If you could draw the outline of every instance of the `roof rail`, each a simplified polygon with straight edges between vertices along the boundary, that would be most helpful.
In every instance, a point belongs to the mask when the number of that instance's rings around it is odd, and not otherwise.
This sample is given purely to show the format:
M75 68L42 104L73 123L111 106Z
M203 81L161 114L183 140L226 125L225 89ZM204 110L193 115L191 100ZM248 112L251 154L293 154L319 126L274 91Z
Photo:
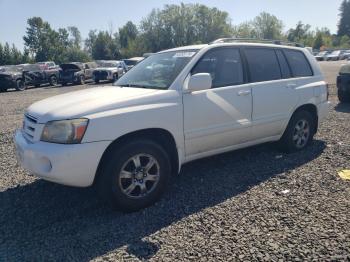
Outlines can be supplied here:
M304 47L304 45L299 43L285 41L283 40L275 40L267 39L249 38L220 38L208 44L224 43L237 42L242 42L261 43L271 44L280 45L291 46L300 47Z

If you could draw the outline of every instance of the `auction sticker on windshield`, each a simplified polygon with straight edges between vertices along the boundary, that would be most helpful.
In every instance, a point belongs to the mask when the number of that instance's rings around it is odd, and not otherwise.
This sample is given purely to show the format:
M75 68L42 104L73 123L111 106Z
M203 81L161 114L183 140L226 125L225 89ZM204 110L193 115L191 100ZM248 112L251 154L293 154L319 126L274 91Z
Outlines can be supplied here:
M186 57L190 57L195 56L193 55L197 52L178 52L172 57L177 58Z

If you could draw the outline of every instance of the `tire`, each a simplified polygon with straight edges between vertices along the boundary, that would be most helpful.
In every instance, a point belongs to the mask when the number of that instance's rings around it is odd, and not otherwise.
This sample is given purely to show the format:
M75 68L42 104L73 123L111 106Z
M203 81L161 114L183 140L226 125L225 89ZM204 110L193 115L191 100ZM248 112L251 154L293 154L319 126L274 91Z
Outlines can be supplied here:
M301 110L296 112L295 112L290 120L286 129L282 137L279 142L279 146L282 151L289 153L300 151L307 147L313 139L316 129L316 119L307 111ZM305 125L304 127L303 122Z
M82 85L86 84L85 83L85 77L84 76L80 76L79 80L79 84Z
M94 81L96 85L97 84L99 83L99 79L95 79Z
M62 82L61 85L63 86L67 86L67 83L66 82Z
M114 83L118 78L118 74L116 73L112 75L114 76L113 77L112 82Z
M34 86L37 88L41 86L40 84L35 84Z
M18 91L24 91L26 88L24 81L22 79L18 79L17 81L16 79L16 85L15 89Z
M56 86L58 83L57 77L53 75L53 76L50 77L49 82L51 86Z
M169 157L163 148L159 145L151 140L137 139L123 145L107 155L103 165L99 170L99 174L96 183L98 194L105 201L123 211L129 212L136 211L151 205L158 200L166 188L170 180L171 172L171 166ZM147 165L152 157L154 163L149 169ZM139 159L136 163L142 163L136 167L133 157ZM142 195L142 187L145 191L147 195ZM122 177L122 170L124 170L125 177Z
M342 91L339 89L338 90L338 98L341 103L350 103L350 92L346 92Z

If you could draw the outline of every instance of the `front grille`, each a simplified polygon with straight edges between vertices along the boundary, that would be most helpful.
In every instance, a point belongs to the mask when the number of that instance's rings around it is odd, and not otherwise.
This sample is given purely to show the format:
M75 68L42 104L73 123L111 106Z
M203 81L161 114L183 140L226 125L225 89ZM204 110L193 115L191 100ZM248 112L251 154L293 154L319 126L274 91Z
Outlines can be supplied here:
M98 79L102 80L107 79L108 75L108 72L106 71L95 71L94 74L96 79Z
M35 133L37 125L37 119L34 117L26 113L24 116L23 127L23 131L24 135L27 139L28 140L32 142L34 141L36 133Z

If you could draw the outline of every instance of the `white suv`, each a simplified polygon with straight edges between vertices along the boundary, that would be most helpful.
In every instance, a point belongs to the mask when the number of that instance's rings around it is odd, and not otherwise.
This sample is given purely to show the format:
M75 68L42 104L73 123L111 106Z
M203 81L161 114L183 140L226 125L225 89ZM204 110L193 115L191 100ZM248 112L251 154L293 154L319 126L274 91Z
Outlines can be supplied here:
M96 186L99 193L113 204L124 210L136 210L154 203L165 189L171 175L177 174L184 163L201 158L270 141L278 141L283 149L290 152L301 150L309 144L328 111L327 86L316 60L306 49L279 44L246 43L222 39L211 44L183 47L160 52L149 57L138 64L111 86L87 89L57 96L32 104L25 112L23 128L15 133L16 152L22 166L38 177L61 184L80 187Z

